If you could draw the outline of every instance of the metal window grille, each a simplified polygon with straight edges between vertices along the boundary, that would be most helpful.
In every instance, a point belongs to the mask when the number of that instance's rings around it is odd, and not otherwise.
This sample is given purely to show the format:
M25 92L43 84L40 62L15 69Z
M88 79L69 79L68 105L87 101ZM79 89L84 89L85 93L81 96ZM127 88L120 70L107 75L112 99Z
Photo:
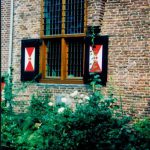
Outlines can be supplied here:
M50 39L52 40L48 40L47 43L47 76L50 77L59 77L61 74L61 40L59 39Z
M55 35L62 34L62 24L65 24L64 29L65 27L65 34L71 34L84 33L84 5L84 0L66 0L64 4L62 4L62 0L45 0L44 3L44 35ZM63 5L65 5L64 10L62 8ZM62 17L66 18L62 21ZM63 13L64 15L61 14Z
M83 38L72 38L68 40L68 46L69 44L68 51L68 77L82 77L83 75L83 61L84 45Z
M46 67L47 68L43 67L43 72L45 73L46 71L46 78L56 78L61 77L61 81L67 78L71 79L72 78L79 78L79 79L83 77L83 72L84 50L85 46L84 45L85 27L86 23L85 25L86 20L85 15L86 0L44 0L43 7L43 11L42 30L44 41L44 46L46 43L46 46L47 52L45 53L46 59L43 60L44 64L46 60ZM84 33L84 34L80 34L80 33ZM72 34L76 34L75 36Z
M66 8L65 12L66 10L65 14L66 12L65 27L65 33L68 34L83 33L84 31L84 0L66 0Z
M62 18L62 0L45 0L44 3L44 35L54 35L61 34L61 30Z

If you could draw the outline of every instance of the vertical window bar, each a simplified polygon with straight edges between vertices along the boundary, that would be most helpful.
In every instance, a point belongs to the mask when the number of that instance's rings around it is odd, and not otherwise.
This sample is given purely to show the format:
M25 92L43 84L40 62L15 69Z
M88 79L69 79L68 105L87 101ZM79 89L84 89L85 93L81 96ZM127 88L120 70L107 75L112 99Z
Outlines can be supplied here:
M61 34L61 24L62 16L61 18L62 7L62 3L61 5L62 0L45 0L44 3L43 9L44 11L44 35L50 35L57 34Z
M55 5L55 0L52 0L52 8L51 8L53 16L52 14L52 35L56 34L54 33L55 31L54 30L55 18L55 7L54 3Z
M54 68L55 72L55 76L57 76L57 65L58 61L57 58L58 60L57 54L57 50L58 46L57 48L58 43L55 43L55 49L56 49L54 53L55 53L55 62L54 60L55 63Z
M72 73L71 74L72 67L71 69L72 63L72 44L68 43L70 44L69 51L69 57L68 55L69 59L69 67L68 72L69 70L69 77Z
M50 19L51 15L51 2L49 0L48 4L49 12L49 23L48 27L49 29L49 33L46 35L50 35L51 33L51 17Z
M48 40L47 42L47 49L46 47L47 51L46 50L47 54L47 66L46 64L47 69L46 72L47 76L49 76L49 72L50 66L49 67L50 62L50 58L49 60L50 56L49 45L50 47L49 42Z
M58 71L59 65L59 60L60 62L59 57L58 53L57 55L56 53L57 57L57 61L56 72L56 76L59 76L59 69ZM59 45L57 45L57 49L59 50ZM60 55L60 52L59 53Z
M58 1L56 9L57 11L56 24L56 34L58 34L59 21L59 8L60 2Z
M76 6L77 4L76 17L76 21L77 19L76 23L77 29L76 28L76 33L79 33L78 28L79 30L79 26L78 15L79 10L80 12L78 0L77 1Z
M77 63L76 58L77 60L77 54L76 56L77 52L77 48L74 46L76 46L76 42L75 40L73 44L74 48L74 74L76 77L77 66L76 68ZM76 49L76 50L75 51L75 49Z
M50 76L52 76L52 56L53 54L52 47L51 43L52 44L50 40L50 47L49 51L51 51L51 54L49 60L50 58L50 65L49 63L50 67Z
M49 31L47 34L47 35L51 34L51 17L50 19L51 13L51 2L49 0L48 5L49 13L48 11L49 19L48 17L49 23L48 26L47 24Z
M69 48L68 54L69 52L68 59L69 59L68 64L70 66L68 67L68 72L70 73L68 75L71 75L71 71L70 71L71 70L71 64L72 64L71 60L70 60L72 58L72 55L71 55L71 48L70 48L71 46ZM69 58L70 58L70 59Z
M75 45L76 49L75 53L74 51L76 57L75 62L75 76L79 77L78 76L78 50L79 46L78 48L78 42L75 42L76 47Z
M80 53L79 51L80 57L80 62L79 66L80 64L80 69L79 76L82 77L83 75L83 58L84 48L84 44L83 40L81 40L80 49Z
M72 15L73 19L72 20L72 32L70 33L75 33L75 23L76 25L75 21L76 22L75 18L75 14L76 8L75 1L73 0L72 5L73 14Z
M77 41L77 55L76 53L77 57L77 61L76 59L77 64L76 68L77 66L77 76L79 76L79 66L80 68L79 64L79 60L80 62L79 57L80 59L79 54L80 50L79 47L80 49L79 44Z
M78 76L80 76L80 70L81 72L80 68L81 70L80 64L81 59L80 61L81 58L80 54L81 52L79 51L83 50L81 48L81 44L79 44L78 47L78 55L77 53L78 57Z
M59 68L58 70L59 66L59 60L60 62L59 56L61 55L57 55L57 65L56 72L56 76L59 76ZM59 45L58 43L57 48L59 51ZM60 53L59 52L59 54L60 54Z
M80 60L83 60L83 45L80 45L79 59L79 65L80 69L79 72L79 76L82 76L83 65L83 61Z
M56 59L56 55L55 55L55 52L56 50L55 50L55 45L57 43L53 42L53 50L52 51L53 52L53 55L52 55L52 65L54 65L52 66L52 76L55 76L55 59ZM53 34L54 34L54 30L53 30ZM54 6L53 6L54 7ZM54 29L54 28L53 29Z
M51 46L50 41L47 42L50 44L47 45L49 54L47 59L49 60L47 65L48 65L49 70L48 71L50 72L46 73L49 75L47 76L51 76L50 71L51 73L50 69L51 71L51 53L50 49L51 51Z
M84 45L83 47L84 41L83 43L83 38L76 38L78 39L71 38L73 39L68 39L68 43L69 47L68 52L68 75L69 79L71 77L82 77L83 73L83 51Z
M52 54L51 49L51 44L49 40L48 43L48 52L49 54L47 60L48 58L48 76L51 76L50 71L52 67L52 63L50 62L52 62L51 57Z
M57 1L53 3L54 13L54 21L53 26L54 24L53 29L55 35L56 33L55 34L56 22L56 16L57 14L56 9Z
M56 76L57 68L57 60L58 62L57 57L57 50L58 52L57 48L57 44L59 43L55 43L54 46L54 76ZM55 33L54 32L54 34L55 34Z
M75 48L77 49L76 52L76 76L78 76L78 70L79 70L78 66L79 56L78 58L79 46L78 48L79 43L77 41L76 44Z
M66 13L65 11L66 16L65 20L65 24L66 30L65 28L65 33L68 34L83 33L84 31L84 10L83 10L85 6L84 5L84 0L66 0Z
M69 59L71 59L70 70L71 77L72 76L74 75L73 70L74 72L73 68L74 64L73 59L74 61L73 48L73 43L69 42L71 43L71 58L69 56Z
M61 45L59 44L58 50L59 48L59 53L60 55L58 55L58 62L59 60L58 65L58 76L61 76L61 70L60 72L61 64Z
M56 60L56 54L55 53L56 52L56 43L54 42L54 44L53 44L53 70L52 70L52 76L55 76L55 60ZM53 31L55 31L53 30ZM54 7L54 6L53 6ZM53 29L54 29L54 28Z
M74 40L72 43L72 50L73 60L73 64L72 68L74 76L75 76L75 57L74 44Z
M48 47L50 47L49 51L51 51L50 60L50 76L52 76L52 61L53 63L52 58L52 54L53 56L52 49L53 51L51 42L50 40L50 46Z
M57 48L58 43L55 43L55 47L54 51L55 55L55 62L54 60L55 64L54 67L55 73L54 71L55 75L56 77L57 75L57 60L58 62L57 58L58 60L57 55L57 50L58 46Z
M78 8L80 13L77 15L81 14L78 20L79 24L80 23L78 27L79 27L79 31L80 33L84 32L84 0L81 0L81 4L80 2L78 6L80 7Z
M75 18L75 14L76 6L75 1L73 2L74 10L73 8L74 12L73 10L73 16L74 16L72 24L73 32L74 34L75 32L75 22L76 22Z
M57 54L58 48L58 43L55 43L55 64L54 68L55 72L55 76L57 76L57 69L58 63L58 59L57 55L59 54Z
M46 72L48 77L49 69L49 65L48 67L49 61L48 57L49 59L49 42L48 44L49 40L47 43L46 53L47 51L47 59Z
M79 58L79 63L78 64L79 68L78 73L80 77L81 75L81 59L82 57L81 56L83 52L81 54L82 49L82 45L79 45L79 54L78 52L79 56L78 54Z
M51 39L53 40L48 40L47 45L48 50L47 53L48 53L47 56L47 76L53 77L57 77L60 76L60 64L61 58L60 60L61 52L60 46L61 42L60 44L60 39Z
M58 51L59 49L58 55L57 53L58 59L58 69L57 67L58 71L58 76L61 76L61 43L59 41Z
M82 11L82 0L80 4L81 5L80 8L80 14ZM81 32L82 24L79 29L80 34ZM80 21L82 21L83 17L82 19L82 16L78 18L80 18ZM79 16L79 13L78 14Z
M51 15L52 13L51 20L51 25L52 23L51 28L51 33L53 36L53 20L54 16L53 5L54 0L52 0L51 7Z
M52 12L51 21L52 26L51 27L51 32L53 36L54 33L53 28L54 16L54 12L53 8L55 8L53 6L54 0L52 0L51 7L51 14Z

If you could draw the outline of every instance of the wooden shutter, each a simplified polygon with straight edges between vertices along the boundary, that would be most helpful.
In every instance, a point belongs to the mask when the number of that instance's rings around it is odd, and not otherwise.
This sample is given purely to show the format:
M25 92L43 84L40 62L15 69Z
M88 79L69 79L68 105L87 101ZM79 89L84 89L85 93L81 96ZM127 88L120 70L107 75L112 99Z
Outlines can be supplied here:
M100 75L101 83L99 84L106 85L107 79L108 56L108 36L96 36L94 40L94 44L93 45L91 36L87 36L85 40L86 45L85 62L84 78L84 82L87 83L89 83L92 77L90 74L91 73L99 74Z
M21 81L30 81L35 79L36 80L40 77L37 77L39 72L39 47L41 43L42 42L38 39L28 39L26 40L22 40L21 45Z

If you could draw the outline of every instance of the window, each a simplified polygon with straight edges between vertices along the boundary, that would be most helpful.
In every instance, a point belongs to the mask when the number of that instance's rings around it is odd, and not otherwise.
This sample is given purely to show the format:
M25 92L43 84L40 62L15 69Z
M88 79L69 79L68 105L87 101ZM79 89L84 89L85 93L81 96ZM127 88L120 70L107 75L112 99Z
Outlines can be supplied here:
M86 31L86 0L43 0L42 7L43 12L41 22L41 38L43 39L43 43L41 48L40 57L40 69L42 73L42 82L61 83L83 83L84 62L85 50L84 39Z

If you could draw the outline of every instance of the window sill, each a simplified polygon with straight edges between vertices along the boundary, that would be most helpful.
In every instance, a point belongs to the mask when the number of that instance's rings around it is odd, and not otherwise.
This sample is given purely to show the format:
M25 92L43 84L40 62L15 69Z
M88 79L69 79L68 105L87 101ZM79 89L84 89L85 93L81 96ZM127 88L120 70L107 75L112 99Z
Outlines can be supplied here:
M63 84L49 83L37 83L37 86L44 87L42 86L46 87L59 88L57 87L66 88L72 88L70 87L77 88L88 88L91 86L84 84Z
M41 39L45 39L54 38L63 38L76 37L84 37L87 35L84 33L78 33L76 34L65 34L51 35L45 35L41 36Z
M62 80L58 78L53 78L55 79L42 79L41 78L40 83L46 83L59 84L82 84L80 85L84 84L84 81L81 79L68 79Z

